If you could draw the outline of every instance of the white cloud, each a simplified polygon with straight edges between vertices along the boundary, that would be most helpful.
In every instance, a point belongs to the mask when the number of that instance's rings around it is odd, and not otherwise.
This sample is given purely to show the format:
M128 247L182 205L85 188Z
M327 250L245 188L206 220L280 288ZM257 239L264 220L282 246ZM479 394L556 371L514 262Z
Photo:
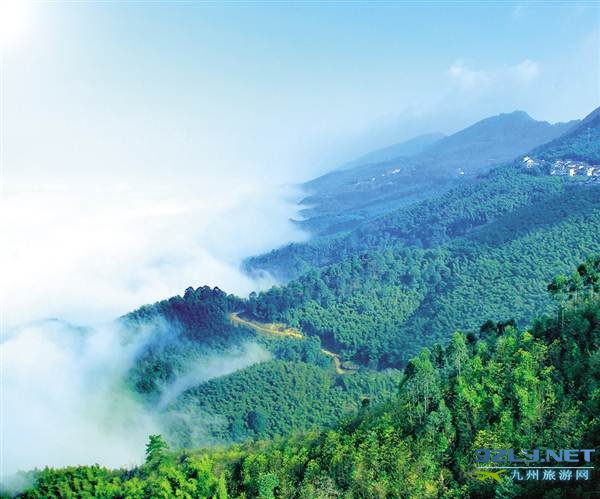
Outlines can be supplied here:
M453 82L461 89L466 91L487 86L491 84L493 78L490 72L483 70L479 70L471 68L465 64L462 60L458 60L449 68L448 72Z
M510 81L512 81L517 84L526 84L538 78L541 69L539 63L527 59L513 66L510 66L505 69L504 76Z
M271 357L263 347L251 342L232 347L221 354L202 354L194 358L185 372L170 385L164 386L158 410L142 405L124 385L124 376L132 366L137 353L158 335L172 339L176 334L164 324L151 325L134 338L130 338L114 323L93 328L76 328L62 321L41 321L11 330L1 345L4 364L2 399L4 418L0 436L3 443L3 451L0 457L0 481L20 470L29 470L35 467L76 465L97 463L110 467L135 466L143 460L145 445L150 434L167 432L160 410L186 389L218 376L224 375L258 362L267 360ZM203 435L203 426L201 421L195 429L195 435Z
M454 85L461 91L475 91L482 92L496 89L509 87L516 88L527 85L537 79L540 73L541 68L539 63L530 59L526 59L514 65L490 69L479 69L470 67L462 60L458 60L446 71Z
M137 190L123 186L101 190L42 189L9 191L3 196L0 223L3 239L0 251L2 270L2 302L7 326L51 316L87 324L113 318L143 304L181 293L188 286L212 285L242 295L272 283L253 281L238 270L242 259L291 240L300 240L306 237L287 220L295 215L297 208L294 203L298 196L291 189L246 183L234 183L227 179L219 185L201 186L192 191L162 192L158 190Z
M125 346L118 328L99 325L142 305L182 293L187 286L211 285L243 296L254 289L268 286L273 282L251 280L238 269L242 259L291 240L305 238L288 220L297 214L297 191L272 185L264 178L257 184L240 177L233 179L225 172L218 181L169 189L114 182L101 189L98 185L72 186L60 181L26 189L13 180L1 199L0 226L1 303L4 321L1 342L3 385L2 474L38 466L100 463L109 466L133 465L142 460L147 434L160 432L161 426L155 415L134 401L120 383L143 340ZM219 357L200 358L175 385L166 388L164 404L193 384L268 358L266 351L248 344ZM87 334L60 321L34 321L52 316L88 327Z
M249 342L238 346L234 346L222 354L209 354L203 357L200 362L195 361L189 368L186 373L180 376L172 383L161 391L161 395L158 404L158 410L166 409L181 393L210 379L226 375L256 363L267 361L271 358L270 353L261 346L256 343Z
M49 465L90 464L97 462L113 466L131 465L140 462L148 435L157 432L157 422L119 386L120 378L130 364L133 356L143 341L124 345L116 328L102 327L92 331L83 332L58 321L44 322L19 328L1 345L3 358L3 405L4 419L2 429L3 448L0 475L5 476L18 470Z

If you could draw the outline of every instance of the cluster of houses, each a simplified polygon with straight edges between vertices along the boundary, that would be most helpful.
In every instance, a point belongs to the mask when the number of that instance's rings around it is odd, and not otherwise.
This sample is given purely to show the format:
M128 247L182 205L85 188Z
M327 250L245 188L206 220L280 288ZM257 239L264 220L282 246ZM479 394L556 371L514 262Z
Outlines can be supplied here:
M542 169L551 175L564 176L569 176L573 177L577 176L594 177L600 177L600 165L592 165L584 161L576 160L562 160L562 159L550 161L536 159L526 156L521 160L525 169Z

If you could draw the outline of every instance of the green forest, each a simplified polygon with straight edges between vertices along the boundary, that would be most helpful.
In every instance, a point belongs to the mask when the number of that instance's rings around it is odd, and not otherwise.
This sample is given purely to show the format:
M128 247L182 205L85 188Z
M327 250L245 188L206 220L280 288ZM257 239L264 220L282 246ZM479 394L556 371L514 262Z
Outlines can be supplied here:
M594 449L600 441L600 351L600 257L591 257L567 275L558 275L546 285L549 294L556 304L551 314L536 319L528 329L517 328L514 322L487 321L476 332L452 334L449 343L425 348L409 361L387 400L377 403L364 397L360 408L332 428L296 433L290 437L253 441L210 449L170 450L162 435L150 435L144 464L129 470L111 470L96 466L37 470L21 476L31 484L18 497L114 497L263 498L286 497L310 498L465 497L593 497L600 485L597 469L585 480L570 479L538 481L514 480L503 474L499 480L481 480L476 473L475 450L480 448L501 449ZM258 412L248 418L256 428L264 421ZM599 457L593 454L591 465L598 467ZM283 362L273 369L287 369Z
M401 376L399 372L374 373L365 372L344 376L336 376L334 372L308 363L275 360L260 363L238 371L230 375L211 380L187 391L178 397L176 404L170 409L174 416L172 436L179 446L188 447L205 435L194 436L194 431L200 428L220 444L236 441L271 438L287 435L299 430L308 430L317 427L331 426L342 418L354 413L365 399L379 401L389 398L395 391Z
M551 303L545 292L545 283L556 273L564 272L588 255L600 251L600 193L598 189L569 184L558 178L523 175L512 176L503 171L492 176L484 183L468 188L473 194L453 203L450 198L430 202L380 220L380 228L369 226L374 236L371 240L364 234L355 237L361 241L372 241L375 248L353 253L335 262L305 273L285 285L250 297L248 306L251 313L264 320L285 322L320 337L323 343L361 364L374 367L401 366L422 347L448 338L452 331L476 328L482 318L494 316L526 323L540 312L547 311ZM438 227L433 217L439 217Z

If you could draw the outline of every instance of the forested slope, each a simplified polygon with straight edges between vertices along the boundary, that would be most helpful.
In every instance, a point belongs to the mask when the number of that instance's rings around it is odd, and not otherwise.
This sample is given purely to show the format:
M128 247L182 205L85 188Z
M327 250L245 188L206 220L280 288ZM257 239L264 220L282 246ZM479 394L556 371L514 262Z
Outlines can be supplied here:
M508 162L538 146L558 137L572 128L576 122L551 124L534 120L521 110L484 119L456 133L438 140L415 155L397 157L379 161L367 161L350 169L336 170L303 185L309 195L302 201L306 207L301 212L304 219L298 223L315 235L324 236L350 230L376 217L412 203L431 198L454 187L470 183L474 176L488 172L492 167Z
M388 206L387 211L348 231L324 237L317 237L305 243L294 243L247 260L244 267L250 272L268 271L284 280L295 277L313 268L333 263L346 256L370 249L380 249L396 243L421 247L431 247L461 236L470 229L485 225L499 216L507 215L515 210L543 200L564 190L573 179L533 174L522 169L519 155L514 163L510 162L481 174L469 182L463 182L444 194L397 209ZM534 157L544 159L583 159L593 163L600 163L600 109L596 109L579 123L566 127L566 133L552 141L527 152ZM455 159L460 162L460 155Z
M535 149L532 152L532 156L538 158L547 160L560 159L571 159L589 161L595 164L600 163L600 108L597 108L571 130L548 143Z
M556 176L527 170L518 159L438 197L387 213L345 234L287 246L246 262L249 269L263 269L291 280L284 285L250 297L248 306L251 313L264 320L285 322L321 339L344 356L369 366L402 366L420 347L448 339L450 330L472 330L486 317L494 316L524 324L551 305L543 285L552 275L562 272L590 254L600 251L600 188L583 177ZM560 138L536 149L531 154L595 159L600 149L600 141L596 140L599 123L597 110Z
M584 179L552 176L538 170L527 171L520 158L473 178L440 196L399 208L379 197L377 210L345 213L351 223L342 232L288 246L246 262L251 272L269 271L285 280L285 284L243 299L206 286L134 311L120 319L130 338L148 338L123 382L165 422L163 437L152 436L145 464L132 470L107 470L95 466L29 474L34 483L25 497L77 496L82 497L485 497L526 497L546 491L549 497L584 496L599 486L597 479L571 485L567 494L563 485L480 481L474 477L473 452L478 447L529 448L593 448L598 442L598 389L599 259L591 258L574 273L577 263L600 251L600 187ZM598 110L564 135L530 152L545 160L572 158L593 162L599 158ZM265 355L235 372L193 383L165 402L164 394L207 356L220 356L249 343L263 350ZM231 313L264 322L279 322L302 331L296 338L260 334L260 330L231 324ZM324 349L362 366L356 374L339 374ZM167 451L165 440L174 447L239 443L206 451ZM559 273L569 274L551 282L552 297L547 293L548 281ZM525 332L541 314L549 314ZM354 223L364 215L368 223Z
M386 400L395 393L400 377L398 372L377 373L373 372L364 372L343 376L336 376L333 370L302 362L278 361L260 363L199 385L184 392L167 411L171 414L171 437L179 446L188 447L198 442L207 441L220 444L249 439L279 437L306 430L331 426L345 416L355 413L364 399L379 401Z
M493 316L527 323L538 311L548 309L550 302L545 292L545 282L557 273L564 272L589 254L600 251L600 189L568 184L553 178L549 184L537 181L538 177L525 181L529 188L521 203L515 194L492 197L490 211L484 213L481 206L456 211L455 223L443 225L435 234L438 243L426 249L400 243L388 243L385 249L362 251L323 268L310 271L282 287L277 287L250 298L249 310L262 320L281 321L321 337L324 344L365 365L402 365L422 346L446 339L452 330L469 330L478 326L486 317ZM412 234L421 234L424 239L431 234L427 226L415 225ZM453 207L448 207L442 218L448 220ZM411 231L405 224L398 224L399 230Z
M449 340L454 331L476 331L488 317L523 327L537 315L554 307L546 291L546 282L555 274L565 272L588 255L600 251L600 189L569 178L532 174L515 163L495 169L475 182L431 200L387 214L338 238L321 238L276 252L267 259L271 264L294 269L299 276L285 285L243 299L204 287L135 311L123 319L134 329L159 321L165 334L140 354L127 382L151 404L160 399L160 392L174 382L200 354L225 352L230 346L253 340L268 349L273 360L195 386L169 406L169 434L170 442L186 445L202 441L221 442L277 436L316 425L330 425L364 397L376 398L376 386L386 394L394 377L385 373L363 372L359 376L367 385L338 380L322 346L369 369L402 368L422 347ZM266 322L281 322L300 329L309 339L302 341L268 338L246 328L233 328L227 316L237 310ZM570 142L572 151L581 151L581 137L594 123L593 114L561 142L562 153ZM192 422L206 415L210 422L199 435ZM255 405L265 425L249 421ZM345 408L336 412L331 405Z
M390 396L398 382L398 371L375 372L366 370L346 375L337 375L331 357L321 352L321 340L316 336L300 339L257 334L253 329L232 325L229 314L246 306L243 301L218 289L206 287L188 288L183 295L142 307L120 319L131 334L146 334L150 327L152 336L138 353L124 381L162 423L165 438L173 445L179 447L203 444L222 444L250 439L279 437L296 431L333 425L346 414L354 412L364 398L379 400ZM240 365L236 370L206 380L188 381L198 372L209 374L219 364ZM249 345L256 345L249 356L244 353ZM189 387L178 391L182 379Z
M396 395L381 405L364 403L358 414L335 429L313 432L273 442L259 442L221 449L170 452L159 436L150 437L145 465L129 470L109 470L96 466L37 471L28 476L32 483L20 496L33 498L65 496L92 497L241 497L330 498L388 497L435 498L542 497L549 498L594 497L600 486L597 453L591 453L591 462L570 465L594 467L586 478L558 473L562 463L547 463L555 469L553 479L519 477L510 470L494 479L481 479L475 458L477 449L515 449L516 453L529 449L596 449L600 443L600 300L600 258L590 258L569 277L556 277L548 287L560 303L550 316L542 317L527 331L489 321L478 334L454 334L448 345L425 349L408 363Z
M245 265L249 272L267 271L283 279L295 277L315 267L321 267L338 261L344 257L369 250L380 250L399 243L403 245L428 248L449 242L453 238L460 237L472 229L483 226L501 216L564 192L568 185L568 180L562 177L536 176L525 173L515 166L508 165L496 169L473 183L456 188L439 197L396 210L377 218L347 234L325 238L319 238L303 243L293 243L263 255L248 259Z

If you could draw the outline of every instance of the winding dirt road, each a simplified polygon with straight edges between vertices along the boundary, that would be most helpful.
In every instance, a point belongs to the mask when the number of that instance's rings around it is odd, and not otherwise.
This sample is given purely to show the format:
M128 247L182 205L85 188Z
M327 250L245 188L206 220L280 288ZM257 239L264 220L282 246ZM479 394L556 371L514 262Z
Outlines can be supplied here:
M261 323L244 319L239 316L239 312L234 312L229 315L229 317L232 323L245 326L251 328L260 333L293 338L298 340L302 340L306 339L305 335L297 329L287 327L283 324L273 323ZM334 362L335 368L337 374L346 374L353 373L355 370L344 369L341 365L341 361L337 353L321 348L322 353L332 358Z

